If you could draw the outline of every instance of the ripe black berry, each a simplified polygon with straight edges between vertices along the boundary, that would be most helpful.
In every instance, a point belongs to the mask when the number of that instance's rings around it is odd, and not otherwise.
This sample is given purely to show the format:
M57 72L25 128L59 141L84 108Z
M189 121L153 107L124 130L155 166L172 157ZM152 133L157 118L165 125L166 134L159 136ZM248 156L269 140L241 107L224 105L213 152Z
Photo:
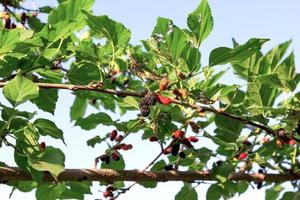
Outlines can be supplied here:
M179 143L175 143L173 146L172 151L173 152L171 152L173 156L179 155L178 154L180 146L180 144Z
M219 159L216 163L216 165L220 167L222 165L224 161L220 160Z
M158 141L158 137L156 136L151 136L149 139L149 141L153 142Z
M110 162L110 157L108 155L105 160L105 163L108 165Z
M27 14L23 12L21 15L21 22L23 25L27 22L26 21L28 18Z
M110 157L106 154L104 154L100 156L100 160L106 163L107 164L111 163L110 162Z
M257 185L257 189L261 189L262 185L262 182L258 182Z
M164 168L166 171L173 170L173 165L166 165Z
M144 97L143 98L144 104L149 106L154 105L155 105L157 100L156 95L154 92L148 91Z
M144 117L147 117L150 113L150 106L155 105L157 100L156 99L156 94L154 92L148 91L147 92L143 97L141 100L140 104L139 102L139 107L141 111L141 115Z
M150 113L150 111L149 106L141 106L140 108L141 114L143 117L147 117Z
M108 155L104 154L100 156L100 160L102 161L106 161L105 160L107 156Z
M183 138L181 141L181 143L187 146L187 147L192 148L193 146L187 138Z
M180 152L179 155L180 158L185 159L186 158L186 154L184 152Z
M113 130L110 134L110 136L109 136L111 141L112 141L116 138L118 133L117 130Z
M9 18L10 19L6 19L5 22L5 26L3 26L7 29L11 29L11 19Z
M111 155L112 159L116 161L119 161L120 159L120 157L118 153L117 152L113 152Z

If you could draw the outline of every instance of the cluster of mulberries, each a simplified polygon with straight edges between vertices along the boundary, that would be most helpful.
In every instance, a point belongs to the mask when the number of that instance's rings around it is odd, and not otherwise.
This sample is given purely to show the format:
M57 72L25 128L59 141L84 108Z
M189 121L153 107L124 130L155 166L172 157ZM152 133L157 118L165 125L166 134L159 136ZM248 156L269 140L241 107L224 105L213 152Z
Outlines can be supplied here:
M150 106L155 105L157 100L156 98L156 94L154 92L148 91L147 92L141 100L140 104L139 105L139 109L140 107L141 114L143 117L147 117L150 113Z
M292 146L296 144L296 140L294 138L293 134L289 134L285 129L281 128L277 131L277 137L279 139L277 139L276 143L278 146L282 146L284 144L290 144L288 145Z

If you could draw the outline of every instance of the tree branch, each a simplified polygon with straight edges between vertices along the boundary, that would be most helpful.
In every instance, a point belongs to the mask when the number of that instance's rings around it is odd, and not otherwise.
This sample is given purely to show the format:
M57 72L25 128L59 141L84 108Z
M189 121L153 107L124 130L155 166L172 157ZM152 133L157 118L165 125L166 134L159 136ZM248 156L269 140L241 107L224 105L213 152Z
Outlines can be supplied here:
M210 107L200 106L193 104L184 102L174 99L172 99L172 102L177 104L192 108L193 108L201 112L205 111L214 113L218 115L222 115L229 118L239 121L244 124L246 124L251 125L260 129L271 135L276 136L276 132L270 128L266 126L251 121L241 117L236 116L226 112L215 109Z
M85 85L79 85L65 84L61 84L43 83L34 83L41 88L48 89L52 88L53 89L63 89L75 91L83 90L96 91L109 94L116 95L121 97L130 96L138 97L142 97L142 94L137 93L133 92L126 92L113 90L109 89L105 89L101 87L100 88L97 84ZM0 88L4 87L8 82L0 82Z
M153 172L151 171L127 170L95 169L67 169L58 176L58 182L69 181L105 181L109 182L118 181L130 181L139 182L150 181L157 182L178 181L191 182L199 180L212 181L217 180L211 175L209 171L159 171ZM231 180L236 181L251 181L282 182L296 180L300 179L300 175L284 174L275 174L247 173L233 173L230 177ZM25 181L32 180L32 176L19 168L15 167L0 167L0 179L1 183L5 183L10 180L19 180ZM49 172L45 172L43 181L48 182L53 182L55 181Z
M132 92L119 91L110 89L105 89L101 87L100 88L97 84L85 85L81 85L63 84L41 83L34 83L41 88L50 89L48 88L60 89L73 90L71 91L85 90L96 91L109 94L115 95L121 97L131 96L136 97L140 97L140 99L143 95L142 93ZM218 115L220 115L239 121L244 124L248 124L258 128L264 131L268 134L273 136L277 136L277 132L268 127L241 117L233 115L229 113L205 106L201 106L194 104L189 103L174 99L172 99L172 102L176 104L181 105L195 109L201 112L205 111L214 113ZM8 82L0 82L0 88L4 87ZM296 137L295 140L299 141Z

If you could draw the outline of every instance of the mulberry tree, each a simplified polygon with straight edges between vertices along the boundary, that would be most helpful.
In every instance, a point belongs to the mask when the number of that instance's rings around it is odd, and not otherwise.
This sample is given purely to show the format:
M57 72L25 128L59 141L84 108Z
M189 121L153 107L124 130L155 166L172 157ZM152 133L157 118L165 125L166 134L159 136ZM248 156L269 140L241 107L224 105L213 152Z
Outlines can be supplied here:
M207 0L202 0L197 8L187 16L187 28L180 28L170 19L158 17L150 38L141 41L140 45L130 44L131 31L122 24L105 15L96 15L91 11L95 0L60 0L57 7L44 6L36 10L23 7L19 0L0 0L3 10L0 14L2 21L0 33L0 87L7 102L0 102L0 148L13 148L15 166L8 166L4 162L0 162L0 182L23 192L28 192L36 189L36 199L83 199L85 194L89 194L93 181L98 181L103 188L103 199L116 199L138 184L148 188L155 188L158 182L179 181L185 183L175 197L176 200L197 199L195 187L207 181L210 185L206 197L211 200L223 198L227 199L235 195L244 193L250 185L260 188L267 187L265 199L277 199L281 193L282 199L300 199L299 188L300 94L297 88L300 78L300 74L295 71L294 53L286 54L291 41L280 44L264 54L261 50L263 44L270 40L263 38L252 38L242 44L233 39L233 47L217 47L210 52L208 65L201 65L201 44L209 35L213 29L213 17ZM40 136L49 136L65 143L63 131L52 121L41 117L35 112L21 110L19 105L30 101L40 110L53 114L59 97L58 90L71 90L75 98L70 110L70 117L74 125L86 130L92 130L101 125L111 129L110 133L102 133L88 140L86 144L92 147L102 145L108 148L94 159L94 167L87 169L65 169L65 157L63 151L40 140ZM123 155L128 151L142 151L142 149L134 149L134 145L126 141L133 134L141 134L141 140L145 140L160 149L160 153L151 157L152 161L139 170L127 169ZM222 65L229 65L235 76L231 84L224 84L219 81L226 73ZM282 182L289 182L294 190L286 191ZM104 110L116 113L120 119L114 119ZM85 111L91 107L99 111L91 113ZM121 118L126 113L131 113L131 118ZM207 145L202 141L212 141L214 145ZM41 20L41 15L47 16L47 20ZM238 85L234 80L240 80Z

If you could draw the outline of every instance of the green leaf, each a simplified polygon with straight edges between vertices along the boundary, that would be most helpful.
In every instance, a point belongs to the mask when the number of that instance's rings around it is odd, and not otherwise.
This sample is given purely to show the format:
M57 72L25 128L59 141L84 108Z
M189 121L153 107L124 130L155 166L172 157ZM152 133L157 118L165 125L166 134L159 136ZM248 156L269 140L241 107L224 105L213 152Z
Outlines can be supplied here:
M37 170L40 171L48 171L55 177L53 178L57 178L60 173L64 171L64 167L65 157L62 151L59 149L49 146L47 146L41 157L40 157L36 160L30 159L29 162L30 162L32 167Z
M173 121L181 123L183 123L187 120L186 119L181 110L179 106L176 105L171 107L171 106L166 107L166 106L157 105L157 106L161 111L170 113L171 115L172 122Z
M157 186L157 182L146 181L144 182L138 182L138 184L146 188L155 188Z
M219 200L221 198L223 191L223 189L217 184L212 184L208 189L206 195L206 199L209 200Z
M111 125L113 122L111 118L108 114L100 112L101 113L93 114L92 114L85 118L80 118L76 121L75 125L77 125L81 127L82 129L89 130L96 128L97 126L101 124L106 125Z
M254 115L257 115L262 114L263 111L261 109L263 106L262 98L259 91L260 89L260 84L256 83L254 79L253 81L249 82L248 81L247 94L247 101L249 105L248 106L253 109L249 109L249 112Z
M236 74L241 78L247 81L248 79L248 75L252 73L253 69L255 69L255 66L259 65L260 60L262 56L262 53L259 51L258 51L251 56L245 60L241 62L237 63L232 63L232 66L235 74Z
M36 71L38 75L43 77L44 78L40 80L43 82L48 83L61 83L63 78L66 76L61 72L61 71L44 68L40 68L35 70L35 73ZM49 65L53 66L52 65L51 62ZM45 65L48 65L46 62ZM50 61L45 61L48 62Z
M0 167L7 167L8 165L1 161L0 162ZM3 124L1 120L0 123L1 128ZM0 130L0 134L2 134L2 131L1 133L2 130ZM0 146L1 148L1 144Z
M53 200L60 199L60 198L62 194L65 190L66 189L65 184L60 184L56 185L50 184L42 184L37 187L36 194L36 199L39 200Z
M46 59L53 60L51 59L55 58L55 56L59 53L59 49L53 48L47 48L49 49L45 49L42 53L42 57L43 55Z
M189 28L193 33L196 42L196 46L199 47L202 41L209 36L213 28L214 23L210 8L207 0L202 0L200 4L195 11L194 11L190 14L189 15L187 19L187 24Z
M276 99L281 92L278 90L274 88L266 86L267 85L262 85L261 89L260 90L261 98L262 96L263 105L261 114L265 115L269 113L272 113L278 115L284 115L287 113L287 109L282 107L280 108L273 108L274 103ZM266 118L265 121L267 120Z
M30 120L31 119L37 114L36 112L32 112L20 111L14 108L11 108L4 105L0 104L0 107L2 107L2 111L1 116L3 120L8 121L15 117L19 117Z
M98 143L100 143L106 139L104 138L100 138L100 136L96 136L92 138L87 141L87 145L93 147L94 149L94 146Z
M205 91L206 90L208 89L205 89L213 86L216 85L216 84L221 77L222 79L222 76L227 72L224 70L222 70L217 73L213 74L214 70L213 68L209 67L205 68L204 67L204 72L205 80L201 86L201 89Z
M196 190L189 184L185 184L177 194L176 193L175 200L185 200L187 199L192 200L197 200L198 198L198 196Z
M280 82L281 82L275 74L275 76L271 75L262 75L262 79L259 79L254 76L249 77L248 84L247 93L248 97L247 101L252 109L250 109L250 111L253 115L264 114L263 109L262 111L262 106L268 107L272 107L275 101L278 96L283 91L288 91L288 89L287 88L283 86L283 83L280 84L283 88L279 90L274 84L279 81Z
M231 142L235 142L239 136L242 129L243 125L241 122L235 121L231 119L221 115L216 115L215 118L215 123L218 128L214 131L217 133L217 137L221 139L226 142L230 143Z
M231 164L223 163L221 163L223 164L219 166L217 165L213 165L213 168L211 172L214 177L218 179L218 180L224 184L225 182L230 184L231 183L227 181L230 175L230 174L234 172L234 168Z
M210 158L213 152L209 149L205 147L201 147L203 148L198 149L196 154L200 160L201 162L206 163L207 163L207 162Z
M87 194L91 194L90 187L92 186L92 182L70 182L72 183L68 183L67 187L68 186L61 196L61 199L77 199L84 200L84 195Z
M39 151L38 144L39 135L37 131L32 127L30 126L28 126L15 133L15 135L17 138L17 145L16 143L17 148L23 149L21 151L28 155L31 155L37 151Z
M100 80L101 77L100 70L96 64L91 62L83 61L84 62L77 63L73 63L70 70L68 71L67 76L71 83L73 84L86 85L94 81L95 82L101 81Z
M295 200L299 199L300 195L299 192L285 192L282 197L281 200Z
M249 40L243 45L237 46L237 47L233 49L225 47L220 47L215 49L210 53L209 60L209 65L211 66L229 63L231 62L234 63L241 62L245 60L258 51L259 51L263 43L264 43L269 40L267 39L260 39L254 38Z
M130 106L139 110L139 103L136 98L129 96L128 96L123 99L124 103L125 103Z
M228 86L226 85L217 84L211 87L205 88L205 96L210 99L210 100L215 101L219 99L221 99L231 92L233 92L237 90L237 86L235 85Z
M275 71L278 75L280 79L288 80L294 78L295 74L295 57L293 51L286 59L275 68L274 73Z
M159 171L163 170L166 165L166 162L163 160L161 160L157 162L152 166L151 171Z
M29 19L28 17L28 24L31 29L35 32L38 32L42 30L45 25L39 18L34 17L30 17Z
M52 11L52 7L48 6L42 6L44 7L39 7L39 11L43 13L50 13Z
M37 182L33 181L10 181L9 180L8 185L15 187L13 188L16 188L22 192L29 192L36 188L37 186Z
M44 89L40 88L39 91L39 95L38 97L31 100L31 102L32 102L37 105L38 108L42 110L50 113L54 115L55 110L56 106L56 103L58 99L58 90L56 89Z
M174 28L172 32L166 37L166 41L169 47L169 50L172 56L173 63L176 63L177 59L183 54L183 52L187 46L188 45L186 36L183 31L178 28Z
M68 20L72 20L83 21L85 16L82 10L89 11L94 3L94 0L84 0L86 1L78 0L67 0L59 5L56 9L52 10L48 17L48 23L53 25L62 21Z
M70 113L71 121L76 120L79 118L84 116L86 111L87 105L87 99L82 98L78 96L76 96L73 104L71 107Z
M68 49L76 52L76 59L81 60L87 60L91 62L95 62L99 61L99 56L101 57L102 55L98 55L98 52L96 51L100 50L97 45L93 42L92 38L89 38L89 37L82 40L81 40L79 44L73 44L68 46ZM107 54L110 52L106 53Z
M291 40L289 40L275 47L265 55L261 61L261 65L260 67L259 74L263 74L274 73L274 72L278 66L279 62L281 61L285 54L287 50L291 43Z
M75 21L69 20L64 20L66 21L61 21L53 25L48 24L47 23L39 33L38 31L38 36L47 40L50 42L52 42L48 44L51 44L57 41L68 37L74 33L74 32L79 30L80 28L79 23Z
M239 195L247 191L249 184L249 183L245 181L242 181L238 183L237 186L237 190L239 194Z
M87 13L87 18L86 18L88 26L96 33L102 36L103 35L104 36L112 43L114 47L119 47L126 46L130 39L131 33L124 25L113 20L106 16L95 16L88 14Z
M17 45L19 43L22 41L26 41L28 39L32 37L34 32L30 30L25 30L15 29L11 30L3 29L1 30L0 31L0 56L13 50Z
M64 141L63 134L62 130L57 127L54 122L51 121L47 119L43 119L42 118L35 120L34 124L37 128L38 129L40 134L43 135L47 135L57 139L60 139Z
M161 34L162 35L165 37L170 29L171 25L173 25L173 23L170 19L159 17L158 16L156 24L152 33L152 35L157 35Z
M288 90L284 85L282 81L279 78L277 74L270 74L266 75L262 75L253 77L259 80L259 82L260 82L269 86L279 89Z
M43 47L44 45L44 44L41 38L36 35L33 35L35 36L31 38L27 38L26 40L18 42L15 47L14 50L15 53L11 53L7 55L14 56L26 56L27 53L28 55L28 50L29 48L32 49L35 47ZM16 52L20 52L19 54Z
M25 141L24 143L19 137L16 144L16 148L22 150L22 152L17 152L15 149L14 154L14 158L17 165L23 170L30 174L31 174L33 180L37 182L41 182L43 179L44 174L43 173L36 170L31 167L29 161L28 163L28 158L29 156L25 154L29 154L30 156L30 152L27 145L27 149L25 144L24 146ZM30 132L26 132L29 133L30 135ZM26 137L25 140L27 139ZM28 146L28 142L27 144ZM35 145L34 143L33 145ZM22 143L23 142L23 145Z
M169 134L170 134L171 130L172 123L170 122L172 121L171 116L169 112L159 112L155 119L156 125L156 129L158 138L162 140L164 140L166 135Z
M16 106L28 100L35 98L39 96L39 87L30 80L22 76L18 75L17 76L5 85L3 89L3 93L6 98L15 106Z
M266 198L264 199L269 200L276 200L278 197L280 193L284 188L280 185L275 185L275 186L271 188L266 190Z
M184 59L186 66L187 64L188 72L190 73L199 71L200 67L200 63L201 55L198 49L190 45L189 44L183 52L181 57ZM181 68L183 68L182 66Z

